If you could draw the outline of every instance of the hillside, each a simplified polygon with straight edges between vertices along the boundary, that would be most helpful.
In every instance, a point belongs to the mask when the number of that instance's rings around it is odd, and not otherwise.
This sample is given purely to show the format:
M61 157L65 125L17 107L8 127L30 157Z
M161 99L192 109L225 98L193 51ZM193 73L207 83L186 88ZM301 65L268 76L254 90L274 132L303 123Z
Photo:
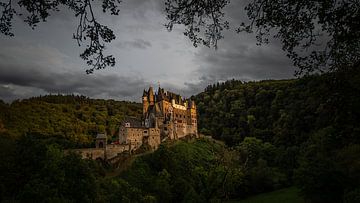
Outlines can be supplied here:
M289 146L301 144L308 139L310 135L324 129L332 128L339 134L344 134L343 140L338 140L343 142L354 141L359 142L358 133L360 129L356 123L359 121L360 93L359 74L351 76L345 74L343 79L337 78L333 75L329 75L307 77L295 80L274 80L255 82L228 81L222 84L216 84L208 86L204 92L195 96L198 108L199 120L199 131L203 133L225 141L229 145L235 145L248 136L252 136L281 145Z
M255 82L228 81L221 84L209 85L204 92L194 96L198 106L200 132L218 139L225 141L227 145L236 147L242 144L247 137L253 137L272 144L275 148L272 162L267 162L266 165L275 166L286 175L289 184L296 184L306 198L315 202L341 202L348 197L350 202L359 201L360 169L360 129L359 125L360 119L360 75L357 70L338 73L310 76L294 80L274 80ZM267 156L257 154L258 158L255 166L261 167L260 161Z
M18 137L25 134L37 135L39 137L55 137L67 141L71 144L89 146L93 141L94 136L98 133L102 133L106 132L110 139L116 134L120 121L126 116L140 116L142 109L140 104L131 102L96 99L91 99L83 96L65 95L48 95L45 96L15 101L10 104L0 103L0 131L12 137Z
M156 152L134 158L131 166L126 165L127 170L116 173L111 171L111 167L91 160L82 160L75 154L65 155L61 151L62 147L89 146L94 135L100 131L106 131L109 136L116 134L117 123L125 116L137 116L141 114L140 104L107 100L96 100L75 96L48 96L16 101L11 104L1 103L0 141L0 196L13 200L96 202L188 202L210 202L246 199L255 195L295 186L301 193L292 191L292 197L299 195L307 202L360 202L360 126L360 74L353 72L317 75L291 80L274 80L254 82L228 81L224 83L208 86L205 91L193 97L197 104L199 118L199 131L225 143L208 138L186 141L164 142ZM276 192L258 196L261 201L268 198L276 202L275 196L283 196Z

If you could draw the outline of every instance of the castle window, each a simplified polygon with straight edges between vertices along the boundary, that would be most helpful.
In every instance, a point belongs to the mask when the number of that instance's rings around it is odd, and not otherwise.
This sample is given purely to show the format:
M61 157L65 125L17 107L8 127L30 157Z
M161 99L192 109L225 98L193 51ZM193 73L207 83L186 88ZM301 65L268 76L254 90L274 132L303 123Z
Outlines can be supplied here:
M164 130L167 131L167 127L164 127Z

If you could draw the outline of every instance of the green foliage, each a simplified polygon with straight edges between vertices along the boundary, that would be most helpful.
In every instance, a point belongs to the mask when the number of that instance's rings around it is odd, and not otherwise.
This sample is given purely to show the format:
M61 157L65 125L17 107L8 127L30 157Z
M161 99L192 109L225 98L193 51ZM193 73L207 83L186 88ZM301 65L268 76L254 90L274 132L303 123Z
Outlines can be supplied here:
M12 145L14 152L9 152L6 154L8 163L0 166L1 171L5 172L0 175L2 194L4 199L8 199L19 200L23 202L44 202L63 201L90 202L98 196L98 188L97 179L103 176L104 173L96 162L82 159L79 155L75 154L65 155L57 144L48 144L42 140L29 136L21 138Z
M40 137L55 139L60 144L65 147L75 147L92 146L93 140L97 133L107 133L110 141L112 136L117 134L119 122L126 116L140 116L142 110L141 105L137 103L110 100L90 99L83 96L77 96L69 95L65 96L59 95L50 95L27 99L20 101L15 101L10 104L0 104L0 133L14 137L18 137L27 134L36 135Z
M194 97L197 102L200 132L210 135L225 142L207 138L163 143L155 153L139 155L128 169L115 178L105 178L103 169L94 161L81 159L75 154L65 155L60 149L65 146L74 146L75 142L85 146L97 132L104 130L110 135L116 132L116 125L124 115L139 115L141 110L140 105L135 103L95 100L72 96L48 96L19 101L8 104L0 103L0 194L4 201L27 201L124 202L217 202L244 198L261 193L268 192L296 184L305 200L311 202L355 202L359 201L360 169L360 144L359 131L360 99L359 74L351 71L347 73L330 74L293 80L251 82L245 83L233 80L207 87L206 91ZM272 196L267 196L270 202L275 200ZM293 196L295 202L303 200Z
M251 194L272 190L275 188L284 186L282 175L276 167L269 166L265 163L257 164L253 166L244 167L241 161L241 151L237 149L229 149L226 146L212 140L201 139L191 143L180 141L172 144L170 143L161 145L159 149L152 154L147 155L137 159L129 170L124 173L121 177L135 187L140 189L144 195L150 195L156 197L157 201L161 202L188 201L198 202L219 201L234 198L245 197ZM259 153L265 153L268 143L263 144L261 140L257 140L259 145L266 149L258 149ZM254 185L259 186L267 182L267 185L260 189ZM266 169L266 173L262 172Z
M228 146L235 146L240 152L240 162L250 169L248 175L249 184L247 189L258 192L275 189L285 184L290 185L296 183L307 200L315 202L342 202L346 198L357 198L356 193L360 180L359 176L360 172L358 164L360 155L359 150L360 141L358 124L360 120L360 89L358 69L355 68L333 74L316 75L292 80L249 82L245 83L233 80L220 84L208 86L205 91L194 97L198 105L199 119L199 132L223 140Z
M305 201L299 194L299 190L294 187L290 187L292 188L288 188L275 191L258 195L254 196L251 197L244 200L238 201L230 201L228 202L248 203L298 203L305 203Z

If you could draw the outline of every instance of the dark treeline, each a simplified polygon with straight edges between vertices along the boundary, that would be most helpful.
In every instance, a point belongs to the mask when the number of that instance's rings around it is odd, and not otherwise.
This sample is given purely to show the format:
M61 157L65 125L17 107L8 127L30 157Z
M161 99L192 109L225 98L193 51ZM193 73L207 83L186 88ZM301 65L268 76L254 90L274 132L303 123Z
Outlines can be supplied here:
M264 143L256 138L247 138L237 148L230 149L223 144L214 140L202 139L191 141L180 141L163 143L158 150L151 154L147 154L135 159L131 165L125 166L127 170L115 177L107 177L106 174L109 169L97 161L82 159L76 154L65 155L60 146L46 139L27 135L16 140L0 137L0 193L1 201L40 202L210 202L217 202L237 198L243 198L251 195L289 186L285 176L272 162L274 161L274 146L268 143Z
M340 73L305 77L301 79L290 80L251 82L243 83L239 81L228 81L224 83L208 86L205 91L195 97L198 105L200 132L224 141L230 146L238 146L247 137L253 137L272 144L276 149L274 162L269 164L275 164L280 170L286 174L287 180L290 184L297 184L306 198L316 202L326 202L359 201L360 193L360 108L360 74L356 70Z
M126 116L137 116L141 115L141 108L140 104L131 102L96 99L90 99L84 96L64 95L50 95L21 100L17 100L9 104L0 101L0 131L5 134L11 137L18 137L27 134L36 135L42 137L58 138L62 143L71 147L91 146L93 139L97 133L107 133L110 141L112 137L117 138L115 135L118 130L119 122Z
M93 136L100 131L106 131L110 137L115 134L118 123L125 115L136 116L141 114L141 105L135 103L100 100L94 100L79 96L48 96L16 101L11 104L0 103L0 195L4 201L65 202L216 202L244 198L257 194L295 185L299 188L304 198L310 202L360 202L360 128L358 124L360 120L360 73L348 72L305 77L300 79L275 81L243 82L234 80L209 86L204 92L193 97L197 103L199 118L199 131L223 142L206 138L193 141L164 142L156 152L138 157L122 166L125 170L115 177L110 174L117 174L110 166L96 161L83 160L76 154L65 155L61 149L69 147L89 146L93 141Z

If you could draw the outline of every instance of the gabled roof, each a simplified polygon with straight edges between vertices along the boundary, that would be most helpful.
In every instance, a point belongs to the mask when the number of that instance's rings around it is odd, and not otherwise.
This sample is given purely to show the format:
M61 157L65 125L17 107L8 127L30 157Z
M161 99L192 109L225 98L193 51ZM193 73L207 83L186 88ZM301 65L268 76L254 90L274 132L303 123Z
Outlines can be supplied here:
M96 139L107 139L107 136L104 134L97 134Z
M122 122L122 124L129 123L130 123L130 127L142 127L141 122L141 120L137 118L133 117L125 117Z

